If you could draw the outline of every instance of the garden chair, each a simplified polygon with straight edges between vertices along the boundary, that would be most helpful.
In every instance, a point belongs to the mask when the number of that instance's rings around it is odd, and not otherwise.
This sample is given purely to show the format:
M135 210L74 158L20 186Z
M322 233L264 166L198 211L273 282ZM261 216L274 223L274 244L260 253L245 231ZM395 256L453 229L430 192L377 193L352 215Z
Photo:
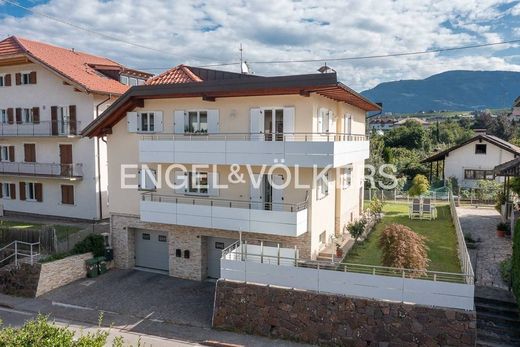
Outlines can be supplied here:
M411 205L410 204L409 215L410 219L417 219L421 218L421 203L420 199L413 199Z
M424 198L423 201L422 205L421 218L423 219L427 219L431 220L437 218L437 213L436 208L432 203L430 198Z

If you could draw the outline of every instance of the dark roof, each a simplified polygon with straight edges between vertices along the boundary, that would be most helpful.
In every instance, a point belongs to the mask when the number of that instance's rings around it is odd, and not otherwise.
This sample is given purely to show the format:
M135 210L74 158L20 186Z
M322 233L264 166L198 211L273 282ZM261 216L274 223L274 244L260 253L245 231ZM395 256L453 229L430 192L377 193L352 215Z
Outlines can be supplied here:
M495 175L500 176L516 176L516 177L520 176L520 157L519 157L509 161L496 166L494 170Z
M163 98L176 98L201 97L206 100L215 100L216 98L246 96L277 95L307 95L314 93L339 101L348 103L366 111L380 111L380 106L370 101L356 92L337 81L337 77L335 73L316 74L285 76L253 78L242 78L222 79L194 82L171 84L134 86L109 107L101 116L96 119L84 129L82 135L91 137L103 135L125 116L127 112L144 104L144 99Z
M459 144L437 153L421 161L421 163L434 162L442 160L452 151L475 141L482 140L486 141L497 146L514 154L520 154L520 148L504 140L492 135L484 134L477 134L477 135Z
M144 84L149 85L158 85L171 84L186 83L219 80L251 78L258 78L261 76L254 75L209 69L189 66L181 64L150 79Z

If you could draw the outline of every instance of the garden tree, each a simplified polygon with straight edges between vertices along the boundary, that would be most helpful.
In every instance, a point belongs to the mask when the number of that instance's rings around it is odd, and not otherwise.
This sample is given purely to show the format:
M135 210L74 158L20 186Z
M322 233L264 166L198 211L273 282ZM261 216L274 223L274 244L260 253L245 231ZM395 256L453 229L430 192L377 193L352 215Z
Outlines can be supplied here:
M426 165L420 163L421 159L425 156L424 152L405 148L386 148L385 151L387 154L388 159L388 163L395 165L397 169L398 174L402 174L411 178L419 174L427 175L429 171Z
M403 147L409 149L421 149L427 151L431 148L431 143L429 131L424 128L421 124L413 120L408 120L401 126L390 130L384 137L385 147Z
M459 122L453 121L450 117L446 121L438 123L430 128L431 133L431 137L433 141L436 145L443 144L450 146L465 141L473 136L474 136L474 132L461 126Z
M352 237L354 238L354 242L357 242L358 238L362 235L365 230L366 224L367 224L367 220L363 217L355 221L351 222L347 225L347 229Z
M513 124L510 118L504 115L499 115L494 121L493 126L490 133L496 136L507 141L511 139L515 133Z
M481 179L483 180L478 180L476 185L477 191L477 198L484 200L496 200L497 196L504 186L501 183L494 180L487 180Z
M379 168L383 165L388 163L384 158L384 152L385 148L384 141L384 136L373 132L370 138L370 154L369 158L366 163L368 165L372 165L376 172L371 172L366 166L365 171L366 175L373 175L374 181L376 185L379 182L385 185L389 185L393 182L387 177L385 177L380 174ZM365 187L369 189L372 188L381 188L376 186L374 187L371 186L371 180L367 180ZM393 172L389 172L389 168L383 171L389 174L394 174Z
M384 204L384 202L375 196L371 199L371 200L367 208L370 213L375 217L379 217L383 210Z
M402 268L418 270L411 275L419 275L426 270L429 262L428 255L428 248L426 245L424 237L416 233L408 227L400 224L393 223L385 227L378 240L378 246L382 253L382 265L390 267Z
M428 180L425 175L418 174L413 178L411 187L408 191L409 195L412 196L419 196L425 193L429 190L430 186Z

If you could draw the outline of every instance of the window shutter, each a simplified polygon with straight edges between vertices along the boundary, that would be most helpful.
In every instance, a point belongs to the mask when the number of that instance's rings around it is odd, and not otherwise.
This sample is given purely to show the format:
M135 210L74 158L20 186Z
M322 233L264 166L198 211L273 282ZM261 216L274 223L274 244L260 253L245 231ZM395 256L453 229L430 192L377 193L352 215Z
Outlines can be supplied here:
M36 162L35 144L24 144L24 157L25 155L24 161L27 162Z
M11 74L7 74L6 76L5 74L4 81L4 85L7 86L11 86Z
M153 178L149 176L151 175L156 178L156 171L152 169L142 169L138 171L139 182L138 183L138 188L141 190L155 190L156 188L153 179Z
M10 193L11 199L16 199L16 185L14 184L10 184Z
M76 105L70 105L69 108L69 110L70 132L72 135L76 135L77 133L77 120L76 109Z
M284 140L293 140L294 138L294 134L293 134L295 130L294 128L295 122L295 108L293 107L284 107L283 112L283 124Z
M219 189L216 187L219 183L219 176L218 172L212 172L208 173L208 195L211 196L219 196Z
M329 124L328 131L332 133L336 133L336 120L333 112L331 111L330 110L328 114Z
M174 133L181 134L185 133L185 127L187 124L185 121L185 116L186 112L183 110L176 110L174 113Z
M13 108L8 108L7 111L7 116L8 124L13 124L14 122L14 115Z
M208 133L211 134L218 134L219 132L219 110L218 110L212 109L214 110L208 110Z
M33 117L33 121L35 124L39 124L40 122L40 120L39 107L33 107L32 111Z
M36 75L37 75L36 71L32 71L34 72L30 72L29 77L29 83L32 84L36 84L37 82L37 80Z
M135 133L138 131L138 113L136 112L127 112L127 116L128 132Z
M16 108L16 123L20 124L21 122L22 124L22 109L20 108Z
M3 183L0 183L0 198L4 197L3 196Z
M251 139L253 140L260 141L264 140L263 132L264 124L264 118L263 111L259 108L251 108L250 111L250 127Z
M317 133L321 133L324 132L323 126L324 122L323 115L323 111L322 109L318 109L317 120Z
M74 187L71 185L63 185L61 186L62 200L62 204L74 204Z
M159 111L158 112L154 112L154 132L163 132L163 127L164 129L163 122L163 112Z
M15 146L9 146L8 148L9 156L9 160L10 162L14 162L15 160Z
M175 192L178 194L183 194L187 192L187 185L182 184L187 180L187 177L185 173L181 171L175 171L173 172L174 178Z
M26 189L25 191L26 186L25 182L19 182L20 196L20 200L26 200Z
M35 197L38 202L42 202L43 200L43 188L41 183L36 183L34 184L35 188Z
M16 73L15 75L15 79L16 85L21 85L21 73Z
M51 134L53 135L57 135L58 133L57 113L57 106L51 106Z

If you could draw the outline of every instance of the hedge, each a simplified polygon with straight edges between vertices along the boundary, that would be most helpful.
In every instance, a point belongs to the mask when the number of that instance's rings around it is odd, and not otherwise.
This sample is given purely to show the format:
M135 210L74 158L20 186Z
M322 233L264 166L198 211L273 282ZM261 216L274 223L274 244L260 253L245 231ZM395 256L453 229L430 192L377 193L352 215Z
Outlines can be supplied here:
M520 306L520 219L516 222L513 243L512 267L512 281L513 291Z

